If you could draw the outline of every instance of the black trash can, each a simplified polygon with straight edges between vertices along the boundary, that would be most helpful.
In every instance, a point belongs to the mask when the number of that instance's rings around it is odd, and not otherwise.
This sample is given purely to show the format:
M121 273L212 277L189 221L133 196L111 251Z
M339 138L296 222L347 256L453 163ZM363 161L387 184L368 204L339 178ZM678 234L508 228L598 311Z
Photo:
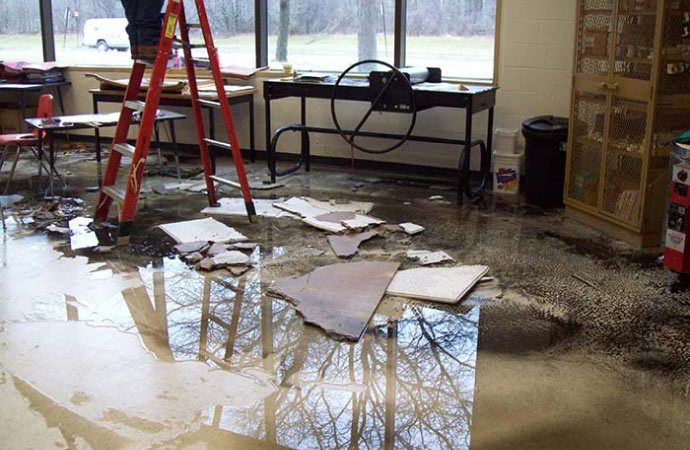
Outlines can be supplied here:
M564 206L563 200L568 132L568 118L549 116L539 116L523 122L522 132L526 142L526 198L528 203L547 208L559 208Z

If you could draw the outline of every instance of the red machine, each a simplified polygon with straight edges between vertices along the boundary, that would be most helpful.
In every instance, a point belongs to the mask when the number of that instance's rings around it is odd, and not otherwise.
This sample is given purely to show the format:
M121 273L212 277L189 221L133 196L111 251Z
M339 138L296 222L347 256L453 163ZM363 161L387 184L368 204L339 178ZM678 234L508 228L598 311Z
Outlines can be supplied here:
M666 246L664 262L665 266L676 273L690 273L690 164L676 164L673 169L673 174L666 240Z

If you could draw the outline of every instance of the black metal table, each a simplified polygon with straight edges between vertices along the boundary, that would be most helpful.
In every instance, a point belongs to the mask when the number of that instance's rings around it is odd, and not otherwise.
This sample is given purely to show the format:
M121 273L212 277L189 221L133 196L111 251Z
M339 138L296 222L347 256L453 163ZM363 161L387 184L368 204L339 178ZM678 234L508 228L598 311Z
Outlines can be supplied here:
M248 104L249 112L250 150L250 157L252 162L255 162L255 136L254 113L254 93L258 90L255 88L234 91L230 90L225 91L230 105L243 104ZM98 113L99 109L98 105L100 102L107 103L121 103L123 100L124 91L112 90L91 89L90 92L92 96L93 108L94 113ZM191 107L191 97L186 94L164 92L161 96L159 105L166 106ZM202 104L201 107L208 110L209 120L209 137L215 140L215 131L214 108ZM216 168L216 151L212 148L210 152L212 163L212 169L215 174ZM202 100L212 100L217 101L217 94L215 97L209 96L203 96ZM146 92L140 92L140 98L145 99Z
M119 118L119 112L106 114L90 114L53 117L54 121L59 119L59 123L44 123L42 118L24 119L28 125L39 130L38 137L38 146L39 164L42 168L43 146L46 141L49 154L50 180L50 188L51 198L53 195L53 177L56 173L54 165L55 161L54 146L54 132L67 132L79 129L93 129L96 133L96 146L97 168L98 185L101 186L102 180L100 138L98 131L101 127L109 127L116 126ZM165 110L158 110L156 122L166 122L170 125L171 137L175 152L179 179L179 162L177 158L177 143L174 130L174 121L187 118L184 114ZM157 131L155 137L159 147L160 138ZM39 170L39 190L40 186L40 168Z
M473 146L481 144L484 149L491 149L492 143L494 112L498 87L465 85L466 90L461 90L459 85L447 83L425 83L413 86L417 111L438 107L464 109L466 113L464 125L466 139L457 139L426 136L410 136L408 140L424 142L458 145L463 148L459 165L458 185L460 192L470 193L469 177L471 150ZM276 149L277 139L283 131L302 131L302 159L306 159L305 163L308 171L309 165L308 132L333 134L340 134L335 128L308 127L306 118L307 98L332 100L335 82L314 83L310 82L298 82L290 79L264 80L266 142L269 168L273 182L278 174L276 170ZM285 98L301 98L301 124L278 130L274 139L271 122L271 101ZM353 80L339 86L336 92L335 100L372 102L372 96L368 81L364 80ZM472 141L473 123L473 115L488 110L488 115L486 141ZM398 139L403 136L390 133L361 132L361 136ZM482 172L488 173L490 166L482 157Z
M71 83L66 81L62 81L60 82L36 83L0 83L0 92L10 92L17 93L19 98L20 124L22 131L26 130L25 126L26 114L26 93L31 92L39 92L45 89L54 89L57 95L61 114L65 113L64 108L61 87L71 85Z

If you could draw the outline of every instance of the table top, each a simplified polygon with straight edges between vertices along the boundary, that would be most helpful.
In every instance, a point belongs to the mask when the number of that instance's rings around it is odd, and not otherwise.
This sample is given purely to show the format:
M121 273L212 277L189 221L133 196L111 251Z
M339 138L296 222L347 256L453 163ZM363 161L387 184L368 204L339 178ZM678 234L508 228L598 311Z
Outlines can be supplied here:
M241 86L225 85L227 98L251 96L257 92L257 88L250 86ZM90 89L88 92L95 96L114 96L123 97L125 92L124 90L120 90L110 89L106 90L96 89ZM188 100L192 98L189 93L178 93L164 92L160 95L162 99L167 99ZM214 90L207 91L199 90L200 98L206 100L211 100L218 99L218 93ZM142 91L138 96L142 98L146 96L146 91Z
M37 118L26 119L26 123L32 127L43 130L60 131L78 129L94 128L109 127L117 125L120 116L120 112L112 112L114 113L96 114L88 114L74 115L56 116L52 118L60 121L58 124L43 124L43 119ZM171 111L159 109L157 114L156 121L177 120L185 119L186 115ZM137 119L132 122L137 123Z
M71 82L65 81L59 82L35 83L30 84L26 83L4 83L0 82L0 90L9 90L18 91L27 90L25 91L39 90L45 87L49 87L64 86L71 85Z
M435 92L447 94L451 94L474 95L498 90L498 86L486 85L475 85L464 83L462 84L445 82L437 83L426 82L412 85L414 91ZM296 81L292 78L281 78L277 79L270 79L264 80L264 84L273 84L296 85L304 87L312 86L313 87L334 87L335 81L328 80L320 82L306 81ZM341 81L340 85L344 88L369 88L369 81L366 79L360 79L346 78Z

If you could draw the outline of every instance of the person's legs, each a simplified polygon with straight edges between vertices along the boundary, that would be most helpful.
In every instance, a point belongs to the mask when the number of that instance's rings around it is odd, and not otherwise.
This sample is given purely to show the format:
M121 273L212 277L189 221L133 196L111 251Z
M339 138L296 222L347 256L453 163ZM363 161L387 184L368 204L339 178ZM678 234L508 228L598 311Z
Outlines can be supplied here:
M131 46L132 59L142 59L150 61L154 60L156 55L162 26L161 11L164 0L121 0L125 11L125 15L128 21L127 30Z
M136 20L139 8L139 0L121 0L128 23L126 29L129 39L132 59L136 59L138 51L138 36Z
M137 25L139 51L140 57L151 60L155 59L159 43L162 28L161 11L164 0L140 0L136 21Z

